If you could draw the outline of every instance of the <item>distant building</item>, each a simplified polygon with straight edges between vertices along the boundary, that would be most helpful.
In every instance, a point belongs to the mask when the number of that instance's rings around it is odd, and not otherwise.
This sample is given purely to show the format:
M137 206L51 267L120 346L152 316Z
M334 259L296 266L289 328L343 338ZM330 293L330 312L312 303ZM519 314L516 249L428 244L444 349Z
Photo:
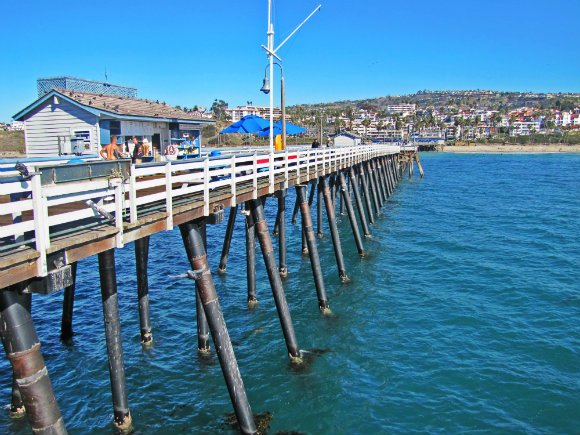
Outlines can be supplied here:
M201 136L201 126L215 122L201 118L200 112L186 112L163 102L99 94L85 93L53 89L13 116L14 120L24 122L26 154L30 157L47 157L71 153L71 138L82 138L84 142L84 154L96 154L102 145L109 143L112 135L116 135L119 143L128 143L133 135L148 140L156 151L162 153L170 143L178 144L185 139L195 144L200 144Z
M334 146L356 146L361 145L363 139L359 136L349 132L341 132L334 136L333 137L333 142Z
M565 127L571 125L572 121L571 113L566 111L565 111L561 113L562 119L561 125Z
M11 131L20 131L24 130L24 122L20 121L12 121L12 123L8 127L7 129Z
M396 105L387 105L386 111L391 114L399 114L403 116L408 116L414 114L416 110L416 104L400 104Z
M519 136L523 135L527 136L531 134L532 132L536 133L540 131L541 127L541 123L538 119L538 121L516 121L512 123L510 134L512 136Z
M256 115L264 118L269 120L270 114L270 110L269 106L239 106L235 108L229 108L225 109L225 113L229 116L231 122L236 122L245 116L250 115ZM282 115L281 109L275 106L273 110L273 115L274 119L280 119ZM290 121L290 115L286 114L286 119Z

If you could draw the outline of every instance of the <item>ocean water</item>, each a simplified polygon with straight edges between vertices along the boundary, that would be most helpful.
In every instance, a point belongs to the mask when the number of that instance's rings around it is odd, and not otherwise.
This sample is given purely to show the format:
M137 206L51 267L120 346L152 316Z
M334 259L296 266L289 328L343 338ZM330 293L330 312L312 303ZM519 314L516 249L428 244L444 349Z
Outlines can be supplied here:
M250 311L246 306L245 256L242 220L239 215L226 276L213 275L253 412L272 412L270 434L288 430L308 434L456 434L578 434L580 420L580 155L470 155L422 154L426 178L403 179L365 243L370 256L359 259L346 217L340 217L340 230L350 283L339 283L328 227L319 246L332 317L319 314L309 261L301 255L299 227L288 224L288 263L290 274L284 285L301 349L324 349L303 371L290 366L260 252L257 257L259 307ZM208 360L196 355L195 303L192 282L167 277L189 269L178 230L152 236L150 254L150 295L154 345L149 351L140 348L133 244L116 253L128 395L136 434L232 434L224 419L232 410L215 352ZM33 298L33 314L56 395L70 434L113 434L111 400L96 257L79 262L73 345L68 347L59 342L61 293ZM0 414L0 434L29 434L27 419L10 420L6 407ZM207 228L212 269L216 271L225 224ZM6 358L0 358L0 402L9 405L11 374ZM271 200L267 209L271 228L275 200ZM292 209L295 194L289 193L288 208Z

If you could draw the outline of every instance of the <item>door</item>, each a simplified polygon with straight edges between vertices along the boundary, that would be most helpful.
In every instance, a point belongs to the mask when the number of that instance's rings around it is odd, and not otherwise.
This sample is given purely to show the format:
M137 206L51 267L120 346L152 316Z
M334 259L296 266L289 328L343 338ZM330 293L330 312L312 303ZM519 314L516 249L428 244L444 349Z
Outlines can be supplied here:
M151 154L155 156L160 155L160 148L161 144L160 135L159 133L156 133L152 135L152 146L154 151Z

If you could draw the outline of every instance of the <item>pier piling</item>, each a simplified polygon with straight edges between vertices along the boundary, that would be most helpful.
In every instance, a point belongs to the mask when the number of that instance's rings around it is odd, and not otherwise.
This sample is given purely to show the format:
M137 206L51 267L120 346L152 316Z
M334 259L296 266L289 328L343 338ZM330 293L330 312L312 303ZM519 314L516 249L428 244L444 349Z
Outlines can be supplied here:
M375 183L375 179L373 175L373 172L370 167L370 163L367 162L367 164L365 164L366 168L372 201L375 209L375 215L378 216L380 215L380 209L381 209L378 197L377 187Z
M120 324L118 298L114 254L115 250L111 249L98 254L103 314L107 350L109 362L110 379L114 414L114 423L117 430L124 433L131 432L132 421L128 403L126 387L123 355Z
M424 176L424 172L420 161L419 152L415 153L415 158L420 175L421 178L425 177Z
M256 254L256 242L254 222L250 212L249 202L246 202L244 213L245 215L245 229L246 249L247 295L247 302L249 307L253 307L258 303L256 289L256 270L255 272L256 264L255 260Z
M324 177L320 177L319 182L318 180L317 197L317 234L318 238L323 238L324 236L322 228L322 219L323 221L322 212L322 187L321 182Z
M368 212L368 216L370 224L374 224L374 215L372 207L368 184L366 178L365 169L361 163L358 168L360 177L360 180L362 184L364 198L366 206Z
M372 168L372 172L377 188L377 194L381 210L383 206L386 199L381 181L377 163L377 159L369 161Z
M370 238L371 236L367 221L366 216L362 202L361 196L356 174L351 166L349 169L349 177L351 185L351 189L353 192L357 208L364 234L365 238Z
M29 299L32 295L22 293L21 285L15 285L0 291L0 334L6 354L12 366L16 389L13 388L13 405L21 406L23 404L31 426L33 433L62 435L67 433L52 387L50 379L40 349L40 344L29 309ZM20 395L21 402L16 398L14 394Z
M196 290L196 318L197 326L198 352L203 355L208 355L210 351L209 336L209 326L205 315L198 286L200 285L197 280L195 284ZM184 245L192 270L196 270L194 267L194 259L189 240L191 237L191 232L194 231L192 222L186 222L186 223L179 225L180 231ZM201 238L204 243L204 249L205 251L206 236L205 238L206 221L204 220L196 226L196 232L199 232Z
M385 190L386 188L387 198L389 198L392 194L392 187L390 181L388 169L388 164L387 159L383 158L381 158L382 166L382 172L384 180Z
M13 374L13 378L11 396L10 417L14 418L18 418L23 417L26 413L25 407L15 375Z
M228 257L233 233L238 206L236 205L231 207L228 219L221 256L218 271L221 275L222 274L226 273Z
M391 197L393 192L393 188L391 176L390 167L388 159L383 158L383 171L387 190L387 194L389 198Z
M383 175L381 169L380 159L377 159L374 161L375 173L381 196L381 207L383 207L388 198L387 193L385 188Z
M279 261L279 272L281 277L287 277L288 273L286 257L286 220L285 216L286 198L286 189L282 189L278 194L278 211L277 215L278 227L278 233Z
M135 255L136 261L137 287L139 311L140 328L141 344L145 346L152 345L153 339L150 318L149 289L148 286L148 268L149 248L150 238L147 236L140 239L135 240Z
M72 328L73 314L74 298L76 282L77 267L77 263L75 262L71 264L71 273L72 281L71 285L64 288L63 305L61 323L61 334L60 339L65 343L70 342L73 336L73 326Z
M329 187L324 177L320 177L319 184L321 188L325 204L329 226L330 228L338 271L339 279L343 282L349 281L347 274L342 251L341 243L336 220L334 204L333 204Z
M354 212L352 204L351 199L346 190L346 182L343 174L340 172L338 175L341 190L345 203L351 227L359 255L362 257L366 256L364 249L357 221Z
M225 322L218 299L206 254L204 231L205 223L205 217L196 221L185 223L185 241L193 270L202 272L196 279L196 292L199 296L200 302L208 322L216 351L240 429L243 434L253 434L257 433L253 416Z
M250 200L250 208L262 252L276 307L288 352L291 361L299 361L301 357L297 341L280 275L277 269L272 242L269 234L262 203L258 200Z
M313 227L312 219L308 202L306 198L306 186L302 185L297 185L296 187L297 195L300 201L300 207L303 225L304 223L303 230L306 240L317 293L319 307L322 312L326 313L330 311L326 294L320 262Z

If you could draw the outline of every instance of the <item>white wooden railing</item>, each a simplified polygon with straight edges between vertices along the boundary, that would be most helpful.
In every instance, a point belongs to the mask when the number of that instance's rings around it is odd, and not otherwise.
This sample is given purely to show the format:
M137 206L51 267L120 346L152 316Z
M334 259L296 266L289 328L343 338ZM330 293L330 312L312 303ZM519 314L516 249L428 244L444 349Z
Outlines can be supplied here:
M5 242L2 248L33 243L38 255L36 276L45 276L47 272L47 252L55 235L55 227L65 225L69 228L82 227L83 220L97 217L107 221L106 215L113 218L109 225L116 227L115 243L118 248L124 245L124 219L137 226L143 214L151 212L151 207L155 206L165 213L165 229L169 230L173 228L174 201L199 193L203 199L203 215L210 215L210 191L219 188L227 188L222 192L231 194L230 206L236 205L240 184L252 185L253 199L257 198L259 187L268 186L269 194L280 188L287 188L292 178L296 183L305 182L312 176L321 176L382 155L399 153L399 146L371 145L368 146L290 150L275 153L272 159L267 153L233 154L218 157L138 165L132 165L128 179L110 177L83 181L43 185L39 174L34 172L29 180L21 181L17 180L2 182L0 195L11 195L10 203L0 205L0 215L11 215L10 224L0 225L0 238ZM32 219L22 220L22 213L32 213ZM34 231L34 238L25 240L24 234ZM89 208L86 201L93 202L93 206Z

